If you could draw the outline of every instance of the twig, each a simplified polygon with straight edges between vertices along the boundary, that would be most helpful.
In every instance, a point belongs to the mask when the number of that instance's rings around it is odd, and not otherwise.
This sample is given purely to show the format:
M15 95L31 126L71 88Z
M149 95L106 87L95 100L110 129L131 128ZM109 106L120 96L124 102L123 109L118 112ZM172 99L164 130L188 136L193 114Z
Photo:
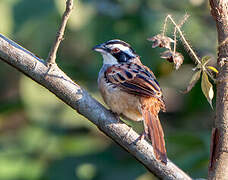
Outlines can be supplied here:
M186 22L189 17L189 14L186 13L184 16L184 17L178 25L180 29L181 28L185 22Z
M66 8L64 14L63 14L61 23L58 31L56 35L56 38L49 53L48 57L46 63L47 61L48 66L53 65L51 64L55 64L56 56L57 51L60 44L63 39L65 28L71 12L73 8L73 0L67 0L66 3Z
M49 90L64 102L74 109L79 113L87 118L99 128L99 129L125 149L138 160L150 171L158 177L162 179L173 180L179 179L184 180L190 180L192 179L168 159L167 165L158 162L154 156L152 147L146 140L136 141L139 136L134 130L129 131L130 127L125 124L118 121L114 115L89 95L87 92L74 82L62 71L57 66L53 66L54 71L52 71L45 77L46 72L48 71L48 67L46 66L45 62L14 42L5 37L0 34L0 59L12 66Z
M176 40L177 42L176 34L177 28L175 26L174 31L174 46L173 44L174 50L173 48L174 55L176 52L176 42L177 44Z
M167 23L168 17L170 15L167 15L165 19L162 31L162 36L165 36Z
M171 15L167 15L166 19L165 20L165 25L167 20L167 19L171 19L170 20L174 25L176 28L176 29L179 33L184 45L189 53L192 55L193 59L195 59L195 60L198 64L202 64L198 57L193 50L185 38L181 30L180 31L180 26L176 24Z
M170 20L174 25L175 26L174 29L174 49L173 51L175 54L176 50L176 40L177 42L176 34L177 29L179 33L183 44L187 51L191 56L195 62L201 65L203 71L205 71L215 83L216 81L216 80L210 73L204 65L203 65L198 57L189 44L185 38L181 30L180 29L180 28L188 18L189 16L190 15L186 14L183 19L178 26L177 24L176 24L171 15L167 15L165 19L164 25L162 33L163 33L163 37L165 35L167 20L170 19Z

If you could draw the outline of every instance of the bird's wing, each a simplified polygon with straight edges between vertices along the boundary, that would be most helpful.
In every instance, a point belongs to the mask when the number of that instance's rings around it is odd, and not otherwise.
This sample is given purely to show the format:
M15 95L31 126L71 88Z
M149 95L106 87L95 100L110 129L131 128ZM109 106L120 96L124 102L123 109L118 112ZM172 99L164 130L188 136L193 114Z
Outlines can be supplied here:
M150 68L145 68L145 66L136 64L135 63L132 63L128 64L119 64L113 65L108 68L105 73L105 77L107 80L109 82L116 85L121 88L121 90L125 91L131 94L133 94L144 97L156 97L160 99L162 95L160 87L153 74L149 69Z
M165 145L164 136L163 132L158 116L160 109L165 110L165 106L162 97L161 89L152 72L145 66L132 63L128 64L121 64L113 65L106 70L105 75L107 82L114 84L122 90L132 94L138 95L140 97L142 114L144 121L144 126L146 135L148 136L152 143L152 144L156 158L166 164L167 161Z

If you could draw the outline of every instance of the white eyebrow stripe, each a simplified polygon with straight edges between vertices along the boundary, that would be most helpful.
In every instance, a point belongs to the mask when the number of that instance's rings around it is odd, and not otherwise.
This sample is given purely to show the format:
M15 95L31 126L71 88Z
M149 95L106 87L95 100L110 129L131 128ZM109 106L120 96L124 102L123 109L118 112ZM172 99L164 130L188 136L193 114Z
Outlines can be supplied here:
M115 48L119 48L119 49L124 51L129 49L129 47L127 47L121 44L111 44L107 46L112 49Z
M123 51L128 54L132 56L135 56L130 49L130 48L121 44L111 44L107 46L107 47L111 49L116 48L121 49L119 50Z

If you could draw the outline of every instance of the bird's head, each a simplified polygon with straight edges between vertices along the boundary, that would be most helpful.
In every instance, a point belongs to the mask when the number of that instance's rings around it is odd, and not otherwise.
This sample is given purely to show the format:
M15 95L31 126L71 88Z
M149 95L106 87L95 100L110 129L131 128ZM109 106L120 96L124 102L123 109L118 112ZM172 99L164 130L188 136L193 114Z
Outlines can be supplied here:
M101 53L103 57L103 63L106 64L112 64L125 63L129 62L138 56L128 43L125 42L117 39L113 39L115 40L110 40L104 43L97 45L93 48L93 50Z

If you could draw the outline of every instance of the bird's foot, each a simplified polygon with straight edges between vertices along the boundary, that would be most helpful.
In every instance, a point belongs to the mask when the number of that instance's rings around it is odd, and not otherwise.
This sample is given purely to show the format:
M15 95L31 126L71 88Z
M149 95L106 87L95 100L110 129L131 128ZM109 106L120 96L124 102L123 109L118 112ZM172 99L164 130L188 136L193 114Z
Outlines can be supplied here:
M145 129L139 137L138 140L140 141L145 139L146 135Z
M144 130L141 135L135 140L134 144L135 144L136 146L137 142L144 140L146 136L146 132Z

